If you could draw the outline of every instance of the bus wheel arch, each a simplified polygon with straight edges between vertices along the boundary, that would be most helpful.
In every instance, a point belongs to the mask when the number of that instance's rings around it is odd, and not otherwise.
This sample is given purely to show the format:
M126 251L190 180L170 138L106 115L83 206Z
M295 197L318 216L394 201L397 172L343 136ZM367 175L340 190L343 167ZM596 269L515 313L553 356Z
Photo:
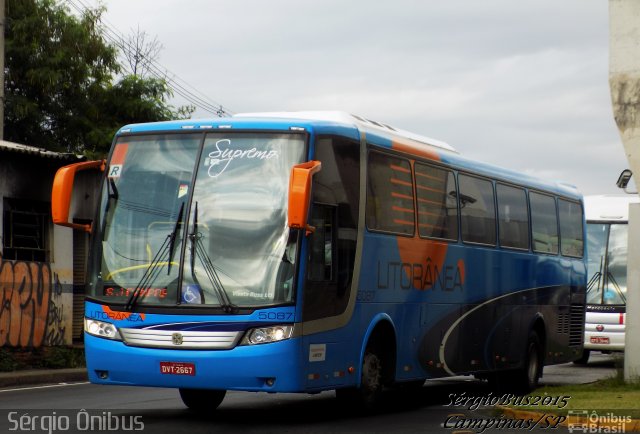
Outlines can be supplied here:
M377 407L381 399L383 389L393 383L395 379L396 356L397 350L395 327L388 315L381 314L374 318L364 336L358 367L358 382L356 386L336 390L336 396L349 405L355 405L357 410L364 411L371 411Z
M382 314L377 316L371 324L363 340L360 359L362 363L360 364L361 368L364 364L367 351L376 353L380 357L382 365L382 385L387 386L395 381L395 373L397 354L396 332L391 319L388 315Z

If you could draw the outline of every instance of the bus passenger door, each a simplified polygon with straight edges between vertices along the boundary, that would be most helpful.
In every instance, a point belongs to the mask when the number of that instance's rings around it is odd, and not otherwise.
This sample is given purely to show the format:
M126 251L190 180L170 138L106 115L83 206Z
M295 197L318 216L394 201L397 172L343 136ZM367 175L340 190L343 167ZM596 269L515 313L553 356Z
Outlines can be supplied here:
M334 314L335 297L337 290L337 277L335 267L336 260L335 235L336 207L329 205L314 204L311 217L310 224L315 230L308 238L308 250L307 273L303 312L304 321L326 317Z

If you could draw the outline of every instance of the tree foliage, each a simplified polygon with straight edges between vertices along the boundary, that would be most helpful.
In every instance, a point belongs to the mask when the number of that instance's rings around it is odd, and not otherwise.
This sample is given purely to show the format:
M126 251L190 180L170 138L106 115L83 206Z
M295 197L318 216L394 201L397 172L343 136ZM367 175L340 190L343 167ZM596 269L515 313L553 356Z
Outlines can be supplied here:
M172 93L164 80L134 76L118 76L122 68L118 61L117 50L104 39L100 31L99 20L104 10L100 8L86 12L80 17L75 16L54 0L7 0L5 64L5 139L57 151L89 154L93 156L104 155L108 150L114 133L121 126L128 123L165 120L190 116L192 110L188 107L174 108L167 102Z

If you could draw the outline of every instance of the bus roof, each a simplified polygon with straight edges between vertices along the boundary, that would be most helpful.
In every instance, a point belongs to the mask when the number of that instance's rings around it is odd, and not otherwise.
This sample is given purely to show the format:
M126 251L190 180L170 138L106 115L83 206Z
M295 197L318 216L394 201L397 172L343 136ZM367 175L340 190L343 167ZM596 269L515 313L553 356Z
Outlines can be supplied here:
M585 209L585 216L587 221L595 222L598 221L617 221L624 222L628 221L629 215L629 203L640 203L640 199L637 194L632 195L628 194L624 195L592 195L584 197Z
M442 141L416 134L359 116L340 111L297 111L293 112L275 112L241 113L228 118L193 119L126 125L119 130L117 134L134 133L144 133L164 131L195 130L220 130L228 128L283 130L288 130L299 127L326 133L338 133L355 136L359 132L364 133L368 140L372 140L374 144L386 144L390 147L397 140L413 144L414 152L432 154L434 150L439 156L441 162L455 168L513 183L555 192L574 199L579 199L581 196L576 187L565 183L533 176L467 158L457 152L455 148Z
M294 123L303 127L307 125L332 125L355 128L362 131L403 138L429 146L454 153L458 153L453 147L442 141L413 133L379 122L367 119L363 117L339 111L299 111L295 112L270 112L242 113L236 114L229 118L193 119L135 124L125 125L117 133L128 133L162 131L192 129L196 130L202 129L230 127L235 125L246 128L279 128L288 129L290 123Z
M405 138L449 151L457 153L457 150L445 142L435 139L390 126L390 125L365 118L360 116L339 111L300 111L296 112L273 112L251 113L242 113L234 115L234 117L247 118L269 118L294 119L336 122L354 126L363 131L375 131L379 133L385 133Z

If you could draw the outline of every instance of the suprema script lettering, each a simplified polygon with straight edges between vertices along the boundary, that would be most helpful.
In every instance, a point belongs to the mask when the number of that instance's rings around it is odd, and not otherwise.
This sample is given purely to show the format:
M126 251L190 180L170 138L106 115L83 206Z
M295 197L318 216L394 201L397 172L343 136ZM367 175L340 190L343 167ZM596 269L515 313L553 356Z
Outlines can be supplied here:
M209 176L215 178L222 174L233 160L238 159L253 159L266 160L279 157L279 151L275 150L259 150L255 148L247 149L231 149L231 139L222 139L215 142L215 150L209 153L208 158L205 163L208 167L208 172Z

